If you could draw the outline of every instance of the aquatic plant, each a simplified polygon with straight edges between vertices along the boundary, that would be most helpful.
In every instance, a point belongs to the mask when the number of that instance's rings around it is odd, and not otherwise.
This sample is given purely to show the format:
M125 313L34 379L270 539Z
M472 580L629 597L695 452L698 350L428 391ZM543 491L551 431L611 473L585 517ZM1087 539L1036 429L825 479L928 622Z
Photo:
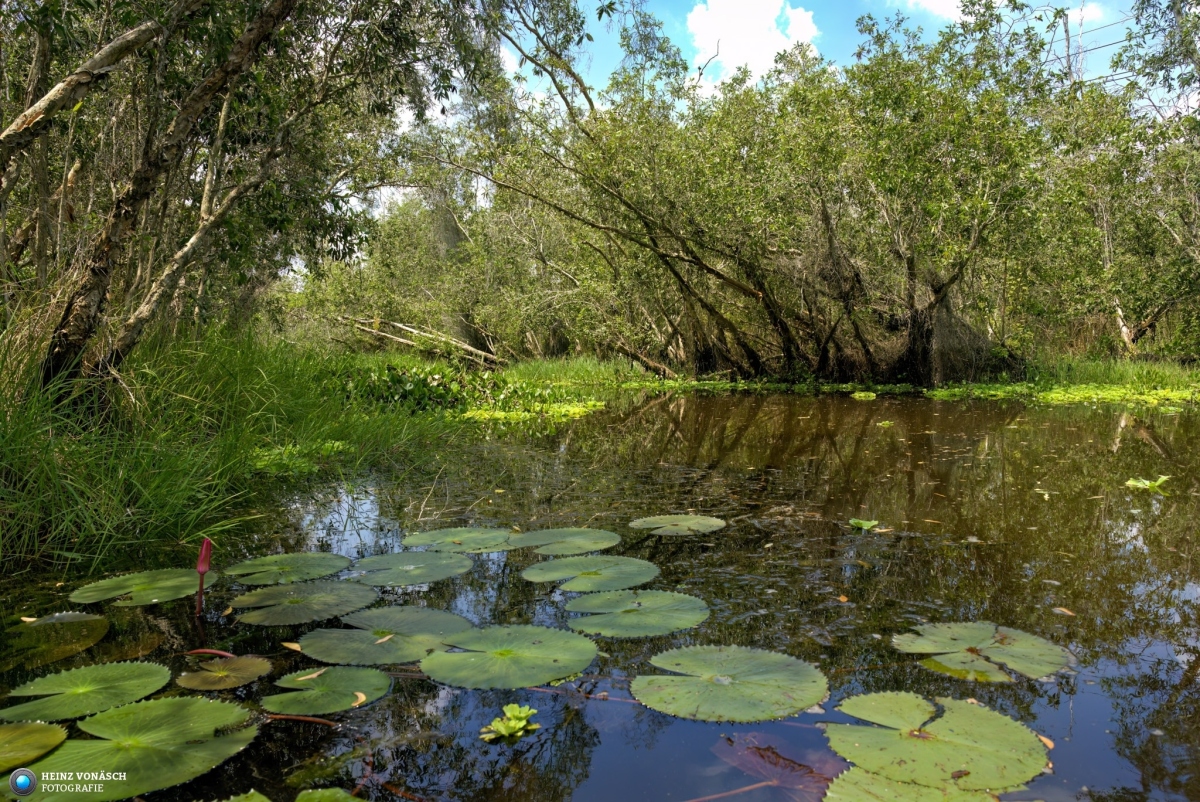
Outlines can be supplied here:
M434 652L420 662L420 667L430 678L449 685L478 689L494 688L515 689L540 685L581 671L589 665L598 653L592 640L577 634L539 626L515 625L474 629L452 634L445 639L447 645L463 650L459 652Z
M1000 666L1033 679L1038 679L1068 667L1074 663L1074 657L1068 650L1035 635L985 622L927 624L916 627L917 632L899 634L893 637L893 645L902 652L935 655L920 662L925 668L962 679L992 682L1010 682L1010 678Z
M438 551L423 552L406 551L389 554L373 556L359 561L354 568L366 572L349 578L353 581L377 587L397 587L426 584L466 573L474 566L471 559L462 554Z
M130 662L101 664L72 669L30 681L9 692L10 697L40 696L44 698L0 709L0 719L11 721L57 721L77 718L127 704L143 698L163 687L170 679L170 672L166 667L152 663Z
M211 566L211 557L213 544L210 538L205 537L202 541L199 551L196 569L199 579L195 614L198 618L202 613L204 602L205 576L209 571Z
M878 526L880 522L876 520L864 520L855 518L851 518L849 521L850 526L854 528L866 531Z
M260 703L263 708L273 713L293 715L312 715L327 714L357 708L383 697L391 688L391 677L375 668L338 666L305 669L288 674L275 682L276 687L295 689L297 692L272 695L263 698Z
M237 656L206 661L198 665L199 671L182 673L176 679L176 683L182 687L200 691L211 691L231 689L245 685L271 672L272 668L271 662L264 658L252 656Z
M590 555L556 559L539 563L525 569L521 574L523 578L535 582L547 582L565 580L560 586L561 590L577 592L591 592L627 589L654 579L659 573L658 567L647 561L635 558L605 555Z
M1172 477L1165 475L1161 475L1155 480L1149 480L1142 478L1132 478L1126 481L1125 486L1134 489L1145 490L1165 495L1162 486Z
M77 589L69 597L72 602L85 603L104 601L124 596L131 598L115 601L116 606L137 606L153 604L178 599L191 595L195 589L195 573L188 569L162 569L121 575L98 581ZM213 570L201 575L201 583L207 587L219 580L219 574Z
M513 547L508 542L510 531L502 529L475 527L458 527L410 534L404 538L403 543L406 547L426 546L435 551L470 553L483 553L505 551Z
M494 718L491 724L481 729L480 739L490 742L500 739L510 739L515 740L540 728L541 725L530 720L538 711L531 707L514 704L505 705L502 709L505 716Z
M271 555L248 560L226 569L226 575L239 577L239 583L250 585L287 584L322 578L338 572L351 564L350 559L340 555L318 552L302 552L298 553Z
M697 626L709 616L709 609L703 600L687 595L673 592L621 590L583 595L572 600L566 606L567 611L594 614L569 620L569 626L578 631L610 637L644 637L668 634L672 632Z
M38 722L22 722L20 723L0 724L0 772L7 772L13 769L27 765L56 747L66 739L66 732L61 726Z
M536 546L535 553L550 556L569 556L607 549L620 543L621 537L611 531L587 528L559 528L533 531L510 535L508 539L512 547L517 548Z
M102 639L108 631L110 625L108 619L98 615L75 612L63 612L21 622L8 629L5 634L6 644L4 661L0 665L0 671L6 671L18 665L28 668L34 668L61 660L90 648Z
M409 606L392 606L363 611L342 617L342 622L356 629L320 629L307 633L299 642L303 654L325 663L359 665L386 665L417 661L436 651L444 651L449 648L444 641L455 634L471 629L471 623L464 618L445 611Z
M357 583L327 581L269 586L237 597L230 603L232 608L257 608L241 614L238 621L265 626L285 626L326 619L352 612L367 606L378 598L378 593L371 588Z
M636 529L651 529L653 534L665 536L676 536L711 533L726 527L726 522L721 519L709 516L681 514L640 518L630 522L629 527Z

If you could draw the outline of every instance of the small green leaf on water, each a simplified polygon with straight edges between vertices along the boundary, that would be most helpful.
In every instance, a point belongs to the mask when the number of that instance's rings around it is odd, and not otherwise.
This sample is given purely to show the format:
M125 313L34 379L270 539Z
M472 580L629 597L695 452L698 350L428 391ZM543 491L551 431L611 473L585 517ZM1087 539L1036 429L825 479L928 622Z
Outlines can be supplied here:
M630 522L629 527L636 529L651 529L655 535L668 536L677 536L710 533L720 530L726 526L726 522L721 519L708 516L684 514L655 516L642 518Z
M584 554L590 552L604 550L620 543L620 536L610 531L587 528L561 528L557 529L537 530L509 536L509 544L515 548L537 546L536 553L551 556L563 556Z
M878 397L875 393L867 391L860 391L850 394L852 399L860 401L869 401L874 400Z
M538 710L529 707L516 704L508 704L503 707L504 716L493 719L491 724L482 728L480 738L489 742L502 738L514 740L535 730L540 728L540 724L529 721Z
M985 791L962 790L957 788L934 788L908 783L899 782L855 767L849 771L838 775L830 786L824 798L824 802L995 802L996 797Z
M297 553L271 555L245 561L225 570L226 574L239 577L238 581L244 584L255 585L286 584L316 579L328 576L346 568L351 562L348 558L336 554L317 552L301 552Z
M569 620L569 626L578 631L610 637L644 637L667 634L699 625L709 616L709 609L703 600L685 594L663 591L645 591L622 590L584 595L570 601L566 606L566 611L596 614Z
M37 722L20 723L0 725L0 773L5 773L27 765L56 747L66 738L66 731L60 726Z
M894 422L889 420L885 420L876 423L878 427L886 428L894 426Z
M514 547L509 542L509 531L504 529L472 527L462 527L435 530L411 534L404 538L403 545L407 548L426 546L435 551L470 553L486 553L506 551Z
M166 667L152 663L133 662L96 665L67 670L31 681L11 691L8 697L42 696L46 698L0 709L0 719L12 721L56 721L76 718L130 703L149 695L167 684L171 673Z
M360 665L383 665L405 663L420 660L433 651L444 651L448 648L443 641L450 635L471 629L471 623L464 618L444 611L410 606L393 606L367 610L342 617L342 621L356 629L319 629L308 633L300 641L302 653L325 663Z
M1074 657L1069 651L1045 639L1017 630L998 626L989 622L965 622L961 623L928 624L916 627L917 633L906 633L893 636L893 646L906 653L937 655L921 662L924 667L962 679L1007 683L1010 679L999 665L1036 680L1074 664Z
M296 689L296 692L267 696L261 700L261 706L269 712L296 715L318 715L348 710L379 699L390 690L391 677L375 668L336 666L316 671L306 669L286 675L275 683L278 687Z
M115 606L137 606L159 603L194 595L198 591L199 575L192 569L164 569L116 576L87 585L73 592L69 598L74 603L93 603L127 595L131 598L115 602ZM210 571L203 576L206 589L217 581L219 574L215 571Z
M537 686L583 671L597 655L596 645L588 638L567 631L537 626L515 625L469 630L447 636L445 643L463 652L434 652L420 662L421 670L434 680L450 685L476 689L498 688L509 689Z
M245 623L267 626L286 626L331 618L366 607L378 598L378 594L371 588L360 584L332 581L311 582L270 586L239 596L230 603L235 608L257 608L241 614L238 620Z
M1140 478L1130 478L1125 484L1128 488L1135 489L1146 490L1166 495L1161 486L1172 477L1160 475L1157 480L1151 480Z
M363 575L351 577L354 582L380 587L396 587L426 584L460 575L470 570L474 564L470 558L462 554L436 551L423 552L406 551L365 558L355 565L356 569L366 571Z
M855 528L865 530L869 530L879 525L881 523L876 520L864 520L855 518L851 518L848 523Z
M231 658L221 658L204 662L199 664L200 671L182 673L176 680L177 684L188 689L203 691L211 691L231 689L245 685L271 672L272 668L271 662L261 657L247 656L239 656Z
M303 791L296 797L296 802L358 802L358 799L344 789L338 788L324 788L322 789L311 789Z
M7 646L4 659L0 664L0 671L6 671L19 665L29 669L58 661L87 649L99 642L109 630L109 621L101 616L75 612L65 612L34 619L11 627L6 634Z

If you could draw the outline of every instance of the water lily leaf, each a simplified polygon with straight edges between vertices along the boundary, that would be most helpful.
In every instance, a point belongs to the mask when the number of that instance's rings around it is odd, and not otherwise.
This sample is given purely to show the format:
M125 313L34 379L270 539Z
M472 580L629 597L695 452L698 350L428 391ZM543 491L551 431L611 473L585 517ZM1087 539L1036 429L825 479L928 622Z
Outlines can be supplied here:
M385 665L418 661L434 651L443 651L448 648L443 641L447 636L470 629L473 625L464 618L444 611L408 606L394 606L368 610L342 617L342 621L357 629L319 629L306 634L300 641L303 653L324 663L359 665Z
M641 518L630 522L629 527L636 529L651 529L655 535L676 536L709 533L717 531L727 526L725 521L714 517L695 515L680 514L678 515L665 515Z
M298 692L268 696L262 699L261 704L264 709L274 713L297 715L316 715L344 711L378 699L385 695L390 688L391 680L387 674L372 668L336 666L315 672L306 669L284 676L274 684L280 687L298 689ZM365 701L359 701L359 694L366 696Z
M1007 683L1011 679L997 664L1036 680L1074 664L1074 657L1069 651L1045 639L1017 630L998 626L989 622L965 622L961 623L929 624L916 627L917 632L895 635L892 643L898 650L909 653L937 655L920 662L927 668L962 679Z
M138 606L158 603L186 597L197 593L199 586L199 575L191 569L164 569L116 576L87 585L72 593L69 598L74 603L92 603L129 595L130 598L115 602L115 606ZM212 570L203 576L206 589L217 581L219 574Z
M237 795L221 802L271 802L269 798L253 789L246 793Z
M874 727L845 724L828 724L826 732L832 749L859 767L892 780L936 788L957 788L963 790L987 790L995 794L1017 788L1040 773L1047 763L1046 749L1034 732L1018 722L975 703L939 698L944 713L937 719L935 705L912 693L888 692L850 697L838 707L844 713L882 726Z
M631 691L636 699L650 708L676 716L701 720L749 722L790 716L823 700L828 692L827 681L820 671L810 664L787 655L739 646L695 646L669 650L650 659L653 666L682 675L643 675L632 680Z
M256 608L239 616L239 622L268 626L284 626L326 619L352 612L373 603L379 596L373 589L359 584L331 581L316 581L312 582L266 587L243 595L230 602L234 608Z
M869 401L874 400L878 397L876 393L868 391L858 391L850 394L850 397L855 400L862 401Z
M0 772L6 772L27 765L56 747L66 738L66 731L60 726L37 722L26 722L22 723L0 725Z
M585 595L572 600L566 606L567 611L597 614L571 620L569 624L574 630L611 637L643 637L667 634L696 626L708 618L709 610L704 601L695 597L674 592L622 590Z
M463 574L473 568L472 560L462 554L433 551L429 552L406 551L397 553L369 557L360 561L354 568L366 571L365 575L350 577L354 581L367 585L392 587L425 584Z
M10 697L41 696L45 698L1 709L0 718L11 721L53 721L77 718L138 700L160 689L170 680L170 672L166 667L152 663L133 662L96 665L72 669L36 679L11 691Z
M471 553L484 553L505 551L513 547L508 543L510 532L504 529L472 527L462 527L435 530L411 534L403 539L403 544L407 547L426 546L436 551Z
M596 656L597 648L589 638L565 631L536 626L517 625L491 627L452 634L446 640L447 644L465 651L457 652L436 652L421 660L421 669L431 678L449 685L477 689L497 688L510 689L537 686L584 670Z
M830 786L824 799L828 802L995 802L996 797L984 791L971 791L954 788L944 788L936 789L924 786L894 781L880 775L870 773L860 768L854 768L849 771L839 775Z
M245 685L271 672L273 666L268 659L251 656L238 656L231 658L220 658L199 664L200 671L183 673L175 680L180 686L194 690L205 691L225 690Z
M271 555L248 560L226 569L225 574L239 577L241 583L251 585L286 584L316 579L328 576L344 569L351 563L350 559L340 555L320 552L303 552L297 553Z
M96 737L88 740L69 739L53 752L28 768L41 776L53 772L99 772L124 773L126 780L103 781L103 790L87 794L87 799L97 802L126 799L186 782L207 772L234 755L250 743L258 732L254 726L231 730L245 724L250 714L246 709L234 704L193 697L182 697L141 702L109 710L78 722L79 729ZM54 802L69 802L80 799L79 793L63 792L39 793L38 799Z
M605 530L586 528L559 528L533 531L509 536L509 542L514 548L537 546L536 553L553 556L562 556L577 555L606 549L618 544L621 539L618 534Z
M721 737L711 751L723 761L764 782L785 790L785 795L795 802L820 802L833 777L846 770L848 766L843 760L825 750L808 750L801 752L787 742L765 733L749 732Z
M358 802L357 798L353 796L348 792L343 789L337 788L327 788L325 789L311 789L301 792L297 797L296 802Z
M18 665L28 668L34 668L61 660L90 648L102 639L109 629L109 621L101 616L75 612L65 612L38 618L30 622L22 622L9 629L6 635L8 646L0 671L6 671Z
M592 592L627 589L654 579L659 573L658 567L647 561L635 558L604 555L591 555L556 559L536 564L522 571L522 577L532 582L545 582L565 580L560 586L562 590L580 592Z
M880 522L876 520L866 520L851 518L848 523L855 528L865 530L869 530L879 525Z

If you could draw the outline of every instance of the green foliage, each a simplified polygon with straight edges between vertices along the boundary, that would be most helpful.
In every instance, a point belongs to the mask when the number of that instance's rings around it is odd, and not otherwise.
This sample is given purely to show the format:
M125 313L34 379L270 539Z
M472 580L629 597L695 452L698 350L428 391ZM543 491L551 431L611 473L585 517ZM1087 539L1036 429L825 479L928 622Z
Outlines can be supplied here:
M855 518L851 518L849 521L850 526L857 529L866 530L872 529L880 524L880 522L876 520L864 520Z
M125 596L130 598L114 602L118 606L141 606L174 600L197 593L201 578L195 571L187 569L164 569L122 575L92 583L74 591L69 598L75 603L92 603ZM219 573L210 571L202 577L206 589L219 580Z
M478 689L494 688L511 689L541 685L584 670L596 658L597 648L592 641L580 635L560 630L537 626L516 625L512 626L496 626L453 633L444 640L445 644L463 650L456 652L434 652L420 662L421 669L432 679L454 686Z
M231 601L232 608L254 608L239 615L238 621L263 626L287 626L332 618L366 607L378 598L378 594L371 588L355 583L321 580L310 582L270 586L241 595Z
M662 591L639 591L619 590L599 593L590 593L571 600L566 606L567 611L593 614L569 620L571 628L581 632L621 638L656 636L694 627L706 620L709 614L708 606L701 599L684 594Z
M300 641L302 652L306 655L326 663L359 665L381 665L405 663L420 660L435 651L445 651L448 647L444 642L447 638L471 628L470 622L461 617L444 611L412 606L392 606L363 611L342 617L342 621L355 629L320 629L307 633Z
M515 740L541 727L541 725L530 720L538 711L529 707L516 704L507 704L502 709L505 716L494 718L491 724L481 729L481 739L490 742L500 739L510 739Z
M988 622L927 624L916 627L918 633L904 633L893 636L893 644L900 652L936 655L920 662L924 667L962 679L990 682L1011 682L1010 678L999 666L1033 679L1039 679L1074 665L1074 658L1068 650L1042 638L1014 629L997 626Z
M560 558L535 564L525 569L520 576L532 582L561 582L559 587L563 590L573 592L595 592L627 589L650 581L659 575L659 566L641 559L620 556L602 555L589 555Z
M199 664L200 671L182 673L176 679L177 684L185 688L202 691L224 690L243 686L271 672L272 664L264 658L251 656L238 656L207 661Z
M351 577L353 581L378 587L398 587L430 583L462 574L474 567L470 558L458 553L434 551L424 552L406 551L397 553L367 557L356 564L355 568L365 573Z
M1167 495L1161 487L1172 477L1164 475L1160 475L1157 480L1149 480L1142 478L1132 478L1126 481L1125 485L1132 489L1146 490L1157 493L1161 495Z
M60 726L37 722L26 722L22 723L0 725L0 772L7 772L27 765L59 745L66 737L66 731Z
M13 697L41 696L45 698L0 709L0 719L11 721L29 721L36 720L53 721L77 718L141 699L165 685L170 680L170 670L154 663L103 663L74 669L33 680L11 691L9 695Z
M18 665L28 668L34 668L66 658L89 648L101 640L109 630L109 619L97 615L67 612L42 617L30 622L21 621L12 625L5 634L7 645L5 657L0 663L0 671L6 671Z
M343 556L329 553L313 552L270 555L239 563L226 569L226 574L237 578L238 583L250 585L287 584L325 577L342 570L350 565L351 561Z
M317 669L307 668L284 676L275 683L278 687L294 689L298 692L267 696L260 701L263 709L275 713L295 715L320 715L357 708L383 697L391 687L391 678L383 672L373 668L334 666Z

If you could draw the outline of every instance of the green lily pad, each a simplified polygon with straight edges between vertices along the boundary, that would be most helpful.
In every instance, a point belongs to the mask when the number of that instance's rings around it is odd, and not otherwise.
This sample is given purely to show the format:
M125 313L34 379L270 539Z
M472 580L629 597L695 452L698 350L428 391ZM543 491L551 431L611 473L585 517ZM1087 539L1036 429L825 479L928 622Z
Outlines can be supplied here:
M423 672L433 679L449 685L477 689L499 688L510 689L537 686L583 671L597 655L597 648L591 640L578 634L537 626L518 625L490 627L455 633L447 638L448 645L464 650L460 652L436 652L423 659L420 665Z
M357 798L353 796L348 792L343 789L337 788L326 788L324 789L311 789L303 791L297 796L296 802L358 802Z
M670 650L655 656L650 661L655 667L682 675L642 675L632 680L631 691L637 700L648 707L674 716L709 721L751 722L790 716L822 701L828 693L828 684L822 673L810 664L784 654L737 646L693 646Z
M444 638L473 627L467 619L444 611L408 606L394 606L368 610L343 617L342 621L357 629L316 629L300 639L302 654L326 663L358 665L386 665L418 661L434 651L445 651Z
M412 534L404 538L403 545L407 547L426 546L436 551L471 553L485 553L505 551L513 547L508 543L510 532L504 529L471 527L462 527L434 530Z
M165 569L122 575L101 580L78 589L68 597L74 603L92 603L129 595L129 599L114 602L116 606L136 606L154 604L190 596L198 592L200 577L193 569ZM217 572L211 571L204 575L206 589L216 582L219 576Z
M865 520L852 518L849 519L849 523L853 528L865 530L869 530L879 525L880 522L876 520Z
M239 582L249 585L286 584L322 578L342 570L350 565L351 560L341 555L319 552L302 552L298 553L270 555L245 561L225 570L226 574L239 577Z
M574 599L566 605L566 611L597 614L569 620L570 627L578 631L610 637L644 637L667 634L696 626L708 618L709 610L704 601L695 597L674 592L622 590L585 595Z
M230 658L220 658L199 664L200 671L183 673L175 679L178 685L189 689L203 691L225 690L245 685L271 672L272 666L270 661L260 657L248 656L239 656Z
M271 802L269 798L253 789L246 793L237 795L221 802Z
M592 592L627 589L654 579L659 573L658 567L647 561L635 558L605 555L590 555L556 559L539 563L529 567L522 572L522 577L532 582L545 582L565 580L560 586L562 590L580 592Z
M894 635L893 644L901 652L936 655L920 662L926 668L961 679L995 682L1007 682L1012 680L997 664L1035 680L1073 665L1075 659L1069 651L1045 639L1017 630L998 626L989 622L965 622L961 623L929 624L917 627L917 632Z
M10 628L7 633L8 648L4 660L0 665L0 671L6 671L18 665L28 668L34 668L61 660L90 648L103 638L110 626L108 619L101 616L75 612L65 612L42 617L32 622L21 622Z
M165 667L152 663L133 662L96 665L68 670L31 681L11 691L9 697L42 696L47 698L0 709L0 719L12 721L56 721L76 718L130 703L142 698L162 688L170 679L170 671Z
M331 581L310 582L266 587L237 597L230 604L235 608L257 608L238 616L240 622L265 626L285 626L327 619L360 609L374 602L379 596L373 589L359 584Z
M79 728L97 739L69 739L53 752L28 768L40 776L53 772L96 772L124 774L125 780L103 781L103 790L87 794L86 799L95 802L126 799L186 782L202 775L231 757L250 743L258 732L254 725L228 732L247 723L250 712L238 705L192 697L181 697L141 702L106 711L78 722ZM39 793L38 799L53 802L69 802L80 799L80 793L65 792Z
M843 713L881 726L875 727L829 723L826 732L832 749L860 768L895 781L937 788L968 790L987 790L995 794L1017 788L1040 773L1047 763L1046 749L1034 732L1018 722L975 703L939 698L944 713L934 720L937 711L933 704L913 693L887 692L851 697L838 706Z
M723 528L727 525L724 520L708 516L677 514L641 518L630 522L629 527L637 529L651 529L655 535L676 536L711 533Z
M460 575L470 570L473 565L472 559L461 554L435 551L427 552L406 551L397 553L369 557L360 561L355 567L367 572L363 575L351 577L353 581L368 585L392 587L425 584Z
M27 765L56 747L66 739L66 731L60 726L37 722L26 722L22 723L0 725L0 772L6 772Z
M533 531L509 536L509 544L515 548L537 546L535 553L552 556L563 556L584 554L590 552L604 550L620 543L621 537L611 531L587 528L560 528Z
M264 709L274 713L297 715L313 715L333 713L356 708L374 701L385 695L390 688L391 678L386 674L374 668L335 666L316 669L309 668L286 675L275 683L279 687L297 689L299 692L274 695L263 698L260 704Z
M984 791L971 791L954 788L935 789L910 783L898 782L859 768L854 768L839 775L829 787L824 798L825 802L995 802L996 797Z

